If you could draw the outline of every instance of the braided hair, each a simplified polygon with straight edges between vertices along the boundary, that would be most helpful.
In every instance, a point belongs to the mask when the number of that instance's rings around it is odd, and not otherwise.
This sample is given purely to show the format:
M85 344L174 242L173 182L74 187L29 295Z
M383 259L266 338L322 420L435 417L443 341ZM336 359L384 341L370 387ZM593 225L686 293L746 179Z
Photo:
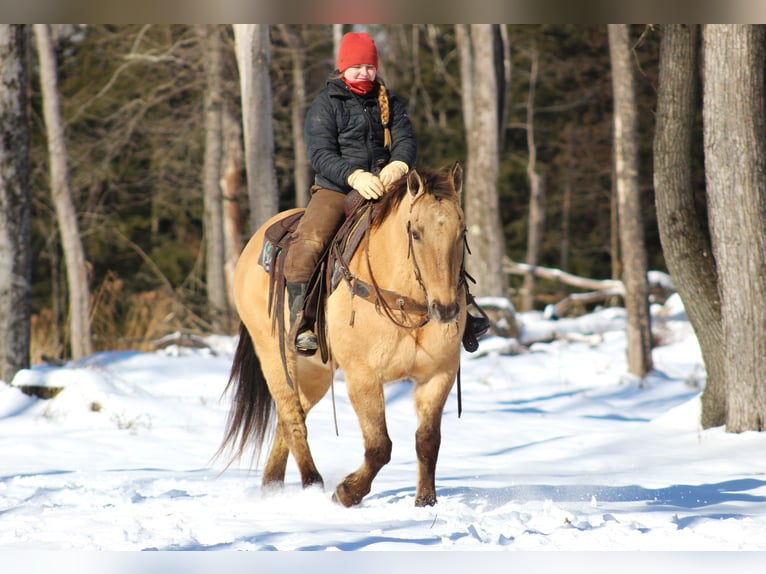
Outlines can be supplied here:
M390 127L390 110L387 89L382 81L378 81L378 102L380 110L381 122L384 128L384 145L387 149L391 149L392 141Z

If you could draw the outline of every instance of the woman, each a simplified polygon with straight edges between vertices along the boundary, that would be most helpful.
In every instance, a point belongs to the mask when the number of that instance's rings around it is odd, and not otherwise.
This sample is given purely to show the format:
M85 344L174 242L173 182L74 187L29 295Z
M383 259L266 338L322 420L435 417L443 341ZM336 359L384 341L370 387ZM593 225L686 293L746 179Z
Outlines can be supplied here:
M386 193L388 186L408 172L416 164L417 146L410 121L403 104L389 92L378 76L378 52L372 37L366 33L346 33L342 39L337 58L337 69L316 97L307 113L304 128L309 161L316 173L306 210L294 233L284 264L292 328L289 340L300 353L311 354L317 349L317 339L310 326L302 322L302 312L307 286L316 265L329 242L344 220L344 199L353 188L366 199L374 200Z

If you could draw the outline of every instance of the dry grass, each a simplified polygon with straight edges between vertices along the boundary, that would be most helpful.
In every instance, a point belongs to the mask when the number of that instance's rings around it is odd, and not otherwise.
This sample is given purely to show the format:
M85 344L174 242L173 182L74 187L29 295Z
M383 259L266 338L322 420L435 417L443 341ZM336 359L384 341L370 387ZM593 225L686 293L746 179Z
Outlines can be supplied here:
M48 357L57 358L62 356L64 350L59 330L53 319L51 309L44 309L38 314L32 316L31 323L30 358L32 364L38 364L45 361L43 357Z
M149 351L154 349L154 342L164 336L177 331L199 333L204 329L204 322L180 303L177 296L164 290L158 290L133 294L125 294L123 280L111 273L92 294L91 305L91 330L94 351L113 350L130 350ZM32 364L47 362L68 356L68 325L66 320L61 320L62 326L57 326L49 309L45 309L31 318L31 330L30 355Z

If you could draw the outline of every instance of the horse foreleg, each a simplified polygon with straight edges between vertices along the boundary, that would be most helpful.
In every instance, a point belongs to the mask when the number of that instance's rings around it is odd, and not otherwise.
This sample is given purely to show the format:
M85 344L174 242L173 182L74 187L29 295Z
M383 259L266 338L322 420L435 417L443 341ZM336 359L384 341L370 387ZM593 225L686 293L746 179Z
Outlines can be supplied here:
M363 464L355 471L347 476L336 488L333 499L347 507L360 503L364 496L370 492L372 482L382 467L390 461L392 448L392 443L388 435L385 418L385 403L382 388L378 385L374 388L359 389L347 382L350 399L358 417L364 440L365 451Z
M435 484L435 472L441 441L441 421L444 405L452 385L451 381L433 379L425 384L418 385L414 393L415 405L418 417L418 427L416 431L416 451L418 462L418 481L415 502L415 506L432 506L437 502Z

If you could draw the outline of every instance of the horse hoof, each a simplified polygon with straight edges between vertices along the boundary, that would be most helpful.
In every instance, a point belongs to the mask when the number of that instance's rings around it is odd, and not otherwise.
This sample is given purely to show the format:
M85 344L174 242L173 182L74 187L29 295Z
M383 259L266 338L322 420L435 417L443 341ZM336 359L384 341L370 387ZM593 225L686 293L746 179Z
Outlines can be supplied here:
M340 504L343 506L348 508L356 505L361 502L361 498L357 499L349 494L340 484L333 494L332 498L333 502Z
M415 498L415 506L418 507L434 506L437 501L435 495L422 495Z
M318 486L322 488L324 487L324 483L322 478L320 474L314 473L302 480L302 484L303 488L308 488L314 486Z

